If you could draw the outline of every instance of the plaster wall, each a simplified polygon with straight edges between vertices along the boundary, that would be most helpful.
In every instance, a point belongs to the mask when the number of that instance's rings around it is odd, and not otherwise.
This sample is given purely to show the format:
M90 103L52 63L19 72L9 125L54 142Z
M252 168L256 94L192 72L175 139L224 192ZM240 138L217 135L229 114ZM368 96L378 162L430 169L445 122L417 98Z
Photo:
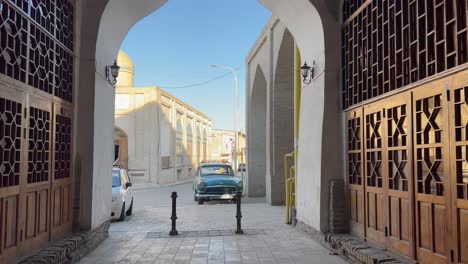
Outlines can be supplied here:
M114 62L123 39L134 24L164 4L166 0L140 0L136 1L120 0L79 0L77 17L80 22L78 29L77 65L76 104L77 112L75 127L80 129L75 142L77 152L74 154L79 185L77 188L80 194L79 207L79 224L82 229L94 229L107 219L110 200L111 167L113 158L113 145L112 134L114 126L113 118L114 90L107 82L104 74L105 66ZM301 52L303 60L316 61L316 79L303 90L300 134L298 143L299 147L298 176L298 219L322 231L327 231L326 220L328 213L319 213L327 210L328 180L341 177L341 167L342 159L340 150L339 117L339 89L339 20L334 12L339 13L338 1L312 0L292 0L288 1L258 0L285 24L294 37ZM266 49L247 61L247 85L251 88L254 72L259 64L264 73L266 86L269 87L272 79L272 49ZM308 197L309 192L315 192L319 200L310 201L301 197ZM253 91L248 87L247 100L248 112L251 107L250 95ZM270 175L269 158L265 174ZM325 67L325 47L327 47L327 67ZM271 39L262 39L259 43L263 45ZM268 131L265 136L267 142L271 142ZM269 155L269 147L267 143L265 155ZM328 31L323 31L324 26Z
M302 91L299 127L299 137L296 143L298 147L298 158L296 166L297 184L296 194L297 198L297 219L317 230L324 232L328 232L328 197L329 181L333 179L342 179L342 156L341 147L342 133L340 120L339 61L339 36L338 1L325 1L313 0L309 1L293 0L287 2L280 1L258 0L272 12L291 33L301 53L302 65L306 60L310 66L315 60L315 77L310 84L302 86ZM271 27L273 21L270 21L252 49L247 59L249 80L247 82L247 89L252 89L252 75L255 71L250 63L256 59L255 63L262 64L259 60L262 53L261 49L268 49L259 45ZM269 35L273 45L270 49L272 55L270 59L261 58L268 64L270 69L275 68L277 52L275 45L279 40L274 36ZM271 158L272 153L268 153L271 147L271 140L266 154ZM325 55L327 51L327 68L325 64ZM267 88L271 93L271 88L271 80ZM267 180L267 190L271 188ZM249 108L247 116L252 113ZM268 139L273 136L266 134ZM279 35L273 30L273 34Z

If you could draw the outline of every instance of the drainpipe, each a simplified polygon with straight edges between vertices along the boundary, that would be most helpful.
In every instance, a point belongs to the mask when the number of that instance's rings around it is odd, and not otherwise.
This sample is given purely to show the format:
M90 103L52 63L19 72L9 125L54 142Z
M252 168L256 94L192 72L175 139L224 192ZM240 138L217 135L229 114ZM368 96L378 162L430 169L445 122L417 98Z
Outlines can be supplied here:
M294 173L294 179L295 177L294 185L295 191L294 189L295 195L294 200L292 205L292 220L294 226L296 222L295 218L296 216L297 184L299 182L297 181L298 165L298 150L299 128L300 115L301 93L302 86L301 71L301 57L299 48L296 43L295 54L295 78L294 101L295 106L294 109L294 168L295 166Z

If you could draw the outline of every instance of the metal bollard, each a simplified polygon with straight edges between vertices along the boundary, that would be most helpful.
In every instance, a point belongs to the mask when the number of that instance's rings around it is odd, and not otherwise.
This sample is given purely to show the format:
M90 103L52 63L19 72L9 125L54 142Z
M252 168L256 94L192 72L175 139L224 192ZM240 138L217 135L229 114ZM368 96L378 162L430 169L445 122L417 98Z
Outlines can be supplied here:
M171 231L169 233L170 236L174 236L178 235L178 231L176 229L176 222L177 218L176 211L176 202L177 196L178 198L177 192L172 192L171 199L172 197L172 213L171 217L172 223Z
M237 228L235 233L238 234L244 234L244 233L241 227L241 220L242 216L241 209L241 198L242 194L241 192L237 192L236 195L236 199L237 211L236 215L237 221Z

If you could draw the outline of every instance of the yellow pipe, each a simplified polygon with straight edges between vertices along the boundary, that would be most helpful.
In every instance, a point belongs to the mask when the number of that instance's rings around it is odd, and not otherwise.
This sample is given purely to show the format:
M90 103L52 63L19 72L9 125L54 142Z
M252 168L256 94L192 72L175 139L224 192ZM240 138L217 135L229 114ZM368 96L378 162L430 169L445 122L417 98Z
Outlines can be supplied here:
M297 166L298 162L298 150L299 128L300 117L301 95L302 86L301 69L301 57L300 50L296 44L295 55L295 78L294 101L295 104L294 111L294 166ZM295 198L291 201L291 206L295 208L295 203L296 199ZM294 178L296 179L297 174L297 170L294 169ZM294 190L296 194L296 190L297 192L295 181L294 184Z
M290 224L291 222L291 215L290 213L291 203L290 194L291 196L290 190L291 192L290 183L290 177L292 177L291 173L288 175L289 168L289 164L288 159L294 157L294 152L291 153L287 154L284 155L284 171L285 187L286 207L287 211L286 218L286 224Z

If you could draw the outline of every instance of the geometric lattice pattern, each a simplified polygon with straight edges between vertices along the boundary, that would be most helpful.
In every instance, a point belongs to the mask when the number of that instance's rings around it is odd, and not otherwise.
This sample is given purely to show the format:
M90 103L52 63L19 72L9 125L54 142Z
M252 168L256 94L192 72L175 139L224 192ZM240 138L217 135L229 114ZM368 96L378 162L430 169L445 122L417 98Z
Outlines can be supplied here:
M443 160L442 147L428 147L424 148L420 148L416 150L417 156L416 165L417 179L417 183L418 193L434 195L443 196L445 192L444 183L445 177L443 167Z
M382 146L381 130L382 116L382 112L379 111L371 114L367 114L366 117L366 148L368 149L372 149L381 148Z
M73 95L73 65L74 61L73 48L74 6L67 0L16 0L12 1L0 0L0 73L11 77L46 92L71 102ZM19 10L29 15L24 17Z
M50 94L53 94L53 84L54 80L53 76L54 64L54 43L47 33L46 33L33 24L30 25L30 46L29 55L29 75L28 82L30 85Z
M347 162L348 170L347 169L348 174L348 178L349 184L353 184L360 185L362 184L362 176L361 165L362 161L361 150L361 119L362 118L358 117L348 119L347 124L347 133L348 141L347 139L348 153L348 158Z
M32 107L30 107L29 126L28 155L28 183L33 183L47 181L49 178L49 164L50 142L50 112Z
M415 109L416 119L417 124L415 128L416 138L416 144L430 144L441 143L442 139L442 132L441 125L443 121L441 112L442 108L441 95L439 94L433 96L422 99L416 101L415 105Z
M71 118L64 116L60 115L56 115L56 120L55 143L55 163L54 168L55 174L54 179L60 179L70 177L71 151Z
M389 180L389 189L393 190L402 191L408 191L408 179L409 169L407 165L408 159L407 154L407 150L389 150L388 153L388 163L389 169L388 167L389 176L388 174Z
M74 72L73 61L74 61L73 56L60 46L56 44L55 49L55 95L67 101L72 102L73 94L73 70Z
M361 162L361 153L348 153L348 176L349 184L351 184L362 185L362 181Z
M28 33L27 35L28 25L27 20L17 11L9 6L4 1L0 0L0 73L6 75L22 82L26 82L27 58L27 43Z
M349 119L347 123L348 127L347 126L348 134L347 132L348 138L348 150L360 150L361 148L361 140L360 133L361 127L360 122L360 118L352 118L354 119Z
M57 9L56 13L57 19L56 25L57 29L56 37L63 45L73 52L74 47L73 46L73 42L74 34L73 36L74 24L74 8L72 4L67 0L55 0L57 1L56 5ZM49 1L47 0L41 0L44 1Z
M30 15L33 20L39 24L48 32L53 35L55 35L55 30L57 21L55 16L56 12L56 0L30 0Z
M414 0L402 1L387 0L371 1L362 8L363 0L346 0L343 9L343 15L345 23L342 30L342 70L343 104L345 108L405 86L468 62L467 0L436 1L418 1Z
M454 107L455 125L455 150L456 158L455 162L456 166L456 173L457 195L458 198L468 200L468 87L465 87L454 90L454 101L455 109Z
M382 165L382 152L380 151L367 151L366 154L366 172L367 186L383 188Z
M407 147L407 131L405 130L408 126L407 117L407 112L406 105L399 106L387 109L387 134L388 140L387 138L388 147L402 147L400 146Z
M0 98L0 189L2 188L19 185L20 164L21 148L22 113L22 104L4 98Z

